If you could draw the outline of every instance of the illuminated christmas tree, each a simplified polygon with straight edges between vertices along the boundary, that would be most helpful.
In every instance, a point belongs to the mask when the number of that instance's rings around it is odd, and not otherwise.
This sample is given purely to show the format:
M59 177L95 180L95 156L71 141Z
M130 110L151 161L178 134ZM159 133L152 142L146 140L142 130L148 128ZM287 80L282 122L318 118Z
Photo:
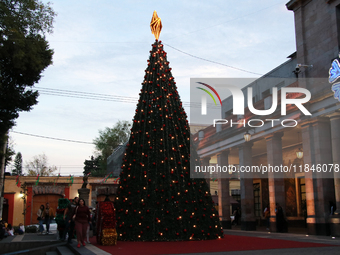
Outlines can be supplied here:
M218 214L215 208L205 179L190 179L190 132L186 114L183 108L165 51L163 49L163 44L158 40L159 32L155 31L156 41L152 46L136 111L130 137L124 157L120 178L121 182L116 201L117 230L119 240L144 241L196 240L213 239L223 237L223 231L220 224ZM154 12L154 19L160 23L152 22L151 25L161 28L160 20Z

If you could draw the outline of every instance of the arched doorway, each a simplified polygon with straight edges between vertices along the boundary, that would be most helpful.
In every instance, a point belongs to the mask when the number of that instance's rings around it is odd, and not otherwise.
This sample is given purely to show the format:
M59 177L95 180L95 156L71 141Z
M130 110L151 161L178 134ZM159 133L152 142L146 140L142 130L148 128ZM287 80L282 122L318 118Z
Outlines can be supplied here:
M42 194L40 195L35 195L33 198L32 214L32 218L31 220L32 224L36 224L38 223L37 216L38 218L37 213L41 205L47 206L46 205L47 201L48 202L50 206L51 209L52 207L55 214L58 206L58 199L63 197L62 195L52 194Z

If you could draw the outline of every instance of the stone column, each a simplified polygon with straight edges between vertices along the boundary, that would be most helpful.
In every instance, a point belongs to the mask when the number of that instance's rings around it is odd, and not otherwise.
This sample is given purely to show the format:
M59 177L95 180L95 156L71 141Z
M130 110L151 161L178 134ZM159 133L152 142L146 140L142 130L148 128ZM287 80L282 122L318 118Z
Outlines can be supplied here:
M319 163L320 165L327 164L333 164L330 131L330 124L328 118L316 118L311 121L302 124L302 137L304 156L304 163L303 170L305 174L305 180L307 207L307 226L309 234L328 235L330 234L328 221L329 215L329 201L334 201L334 179L326 178L329 173L325 173L313 171L306 171L306 165L311 169L316 167Z
M80 188L82 189L78 189L79 197L80 198L84 199L87 206L91 206L89 197L90 189L86 188Z
M340 132L339 134L340 128L340 113L338 112L337 112L330 117L331 129L332 151L333 161L334 166L339 165L340 165ZM331 235L334 236L340 236L340 171L335 173L335 170L333 174L334 176L334 181L336 210L330 219L330 227Z
M256 230L256 221L254 211L254 197L253 178L247 173L242 173L241 171L240 176L241 202L241 230ZM252 166L252 148L253 142L246 142L241 146L239 148L239 163L240 167L245 166Z
M202 165L204 168L205 166L208 171L208 166L210 166L210 159L212 158L208 157L204 157L202 160ZM206 175L207 174L206 178L205 178L207 183L209 187L209 192L210 190L210 172L207 171Z
M316 234L316 226L315 199L315 195L314 191L316 186L315 179L313 179L313 173L311 172L305 173L304 171L305 177L306 201L307 215L306 221L309 234ZM314 156L315 152L314 151L313 132L313 128L312 124L307 122L301 125L302 131L302 138L303 154L304 152L303 159L305 164L311 164L315 163Z
M219 214L220 220L223 228L226 229L231 229L230 208L230 204L229 183L229 173L223 173L219 176L218 181L218 194ZM218 164L221 168L224 166L228 167L228 160L229 150L227 150L217 155L217 160Z
M268 172L269 199L270 205L270 231L276 231L276 216L275 209L278 202L282 208L285 213L285 195L284 176L282 172ZM266 137L267 149L267 164L274 167L279 165L279 167L283 164L282 151L282 140L283 132L278 132Z

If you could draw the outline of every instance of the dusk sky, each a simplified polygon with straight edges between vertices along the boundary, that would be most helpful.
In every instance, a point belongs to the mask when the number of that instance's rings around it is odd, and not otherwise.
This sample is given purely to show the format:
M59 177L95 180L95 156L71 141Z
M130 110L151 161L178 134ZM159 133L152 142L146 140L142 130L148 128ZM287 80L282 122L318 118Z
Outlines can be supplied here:
M84 161L94 154L93 139L98 136L98 131L107 127L113 127L118 120L132 121L152 44L155 40L150 30L150 23L154 9L162 20L163 28L159 38L163 43L185 110L190 114L189 102L190 98L190 78L228 78L259 77L286 61L288 56L295 51L294 14L284 6L289 0L255 0L169 1L54 0L52 7L58 15L55 20L53 34L47 36L51 48L54 49L53 64L46 69L40 82L34 87L40 91L39 102L32 111L21 113L10 135L14 143L14 151L22 153L24 162L30 161L36 155L45 153L49 160L49 165L55 165L62 175L82 175Z

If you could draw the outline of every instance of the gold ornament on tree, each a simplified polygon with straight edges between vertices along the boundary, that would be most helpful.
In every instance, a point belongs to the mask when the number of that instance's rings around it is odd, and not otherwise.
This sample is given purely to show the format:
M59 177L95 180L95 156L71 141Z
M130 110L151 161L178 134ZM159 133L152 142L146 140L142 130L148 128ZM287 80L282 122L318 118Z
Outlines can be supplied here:
M103 229L102 231L102 235L101 239L102 245L109 246L116 245L117 243L117 234L116 229L112 228L114 229Z
M157 41L159 38L159 37L162 27L161 19L158 16L156 11L154 11L153 14L152 19L150 24L151 30L154 35Z

